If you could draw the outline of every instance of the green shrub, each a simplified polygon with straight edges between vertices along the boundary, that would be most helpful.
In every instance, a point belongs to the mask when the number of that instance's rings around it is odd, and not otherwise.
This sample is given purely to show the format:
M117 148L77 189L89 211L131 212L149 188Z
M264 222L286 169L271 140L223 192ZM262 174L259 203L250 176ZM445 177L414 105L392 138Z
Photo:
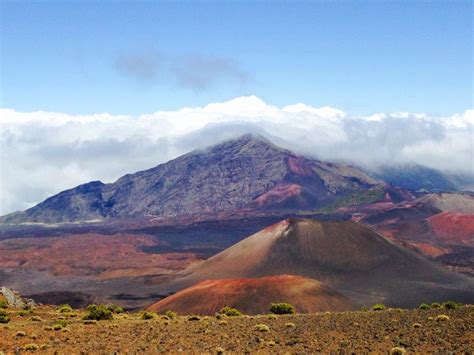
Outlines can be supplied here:
M431 309L431 306L429 304L423 303L418 307L418 309L423 310L427 310Z
M154 312L150 312L146 311L142 313L141 318L141 319L145 320L149 320L154 318L156 317L156 313Z
M444 302L442 306L444 307L442 308L449 309L455 309L459 307L459 304L453 301L446 301L448 302Z
M381 304L376 304L372 306L372 310L375 311L379 311L384 310L386 309L385 305Z
M4 300L0 300L0 309L4 309L8 307L8 305L6 301Z
M112 313L107 307L103 305L98 305L92 304L87 307L87 312L85 316L84 315L83 320L109 320L113 318L113 314Z
M175 319L177 316L178 315L174 312L169 310L165 312L165 316L169 318L170 319Z
M220 314L224 314L227 316L240 316L243 314L238 310L236 309L231 307L225 306L219 312Z
M73 311L72 307L67 304L62 304L58 306L57 309L60 313L68 313Z
M6 312L1 309L0 310L0 324L5 324L9 322L10 320L10 318Z
M431 304L431 306L432 309L437 309L441 308L441 304L439 303L435 303L437 302Z
M124 313L124 311L123 307L112 304L108 304L106 307L107 309L113 313L118 314Z
M272 303L269 311L275 314L295 314L296 312L294 306L288 303Z

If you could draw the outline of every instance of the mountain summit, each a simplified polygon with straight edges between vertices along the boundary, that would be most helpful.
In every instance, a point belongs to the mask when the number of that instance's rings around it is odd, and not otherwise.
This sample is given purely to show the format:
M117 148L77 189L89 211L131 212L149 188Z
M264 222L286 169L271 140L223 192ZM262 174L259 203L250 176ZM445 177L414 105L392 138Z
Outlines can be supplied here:
M323 162L301 156L276 146L261 136L245 135L237 139L229 140L202 150L192 152L150 169L121 177L115 183L105 184L99 181L90 182L62 192L27 210L2 217L0 221L6 223L39 222L49 223L82 221L96 219L121 218L145 216L171 217L176 216L208 215L257 210L269 210L286 212L317 209L358 194L383 197L385 186L358 169L350 166Z

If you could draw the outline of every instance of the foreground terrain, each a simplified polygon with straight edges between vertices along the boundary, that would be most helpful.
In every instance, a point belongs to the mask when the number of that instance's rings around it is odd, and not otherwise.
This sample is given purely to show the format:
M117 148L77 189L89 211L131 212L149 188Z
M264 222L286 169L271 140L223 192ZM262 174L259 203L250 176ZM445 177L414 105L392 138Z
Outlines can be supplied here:
M41 306L32 312L6 309L11 319L9 323L0 325L0 353L14 353L32 350L39 352L80 353L118 353L186 351L215 353L232 352L316 352L320 351L369 352L389 352L396 346L411 352L425 353L430 352L472 352L474 348L474 307L466 306L455 309L407 310L394 309L390 310L308 314L275 316L271 315L227 317L193 317L178 316L174 319L159 315L147 320L142 320L142 313L115 314L113 320L91 321L87 325L82 319L83 311L61 313L55 307ZM256 328L257 324L264 324L263 331Z

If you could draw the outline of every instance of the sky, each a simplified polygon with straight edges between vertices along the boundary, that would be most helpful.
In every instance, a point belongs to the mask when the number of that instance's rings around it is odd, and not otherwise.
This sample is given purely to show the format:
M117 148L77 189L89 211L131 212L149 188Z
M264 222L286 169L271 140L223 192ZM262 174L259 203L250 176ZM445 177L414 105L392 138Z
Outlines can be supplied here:
M474 175L474 125L472 63L472 2L468 1L330 1L213 1L0 1L0 215L27 208L62 190L93 180L112 182L124 174L146 169L195 149L246 133L260 133L280 145L306 155L321 159L346 162L370 169L385 165L413 163L426 165L449 173Z
M404 111L444 115L460 112L472 106L472 1L466 1L144 1L15 1L1 0L1 106L21 111L43 110L76 114L110 113L115 114L138 114L225 101L239 96L255 95L274 105L281 106L301 102L314 106L333 106L355 114Z

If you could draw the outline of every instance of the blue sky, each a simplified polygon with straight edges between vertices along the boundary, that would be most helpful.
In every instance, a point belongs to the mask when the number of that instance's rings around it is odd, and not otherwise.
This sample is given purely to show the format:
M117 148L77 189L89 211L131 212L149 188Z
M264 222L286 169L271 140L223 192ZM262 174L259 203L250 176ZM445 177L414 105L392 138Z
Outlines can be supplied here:
M0 106L21 111L45 110L79 114L106 112L114 114L137 114L224 101L242 95L256 95L271 104L281 106L299 102L318 107L328 105L356 114L402 111L450 114L472 108L472 1L333 2L313 1L260 2L240 1L118 2L110 1L52 2L7 1L1 0L1 87Z

